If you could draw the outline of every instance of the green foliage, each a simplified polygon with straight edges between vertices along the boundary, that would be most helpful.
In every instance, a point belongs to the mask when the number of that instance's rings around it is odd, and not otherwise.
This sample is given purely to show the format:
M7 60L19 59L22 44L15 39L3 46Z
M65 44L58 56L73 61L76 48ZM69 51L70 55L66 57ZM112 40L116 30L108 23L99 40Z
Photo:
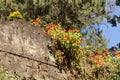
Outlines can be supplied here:
M1 68L0 69L0 80L38 80L32 77L32 76L28 77L24 76L26 77L22 77L17 74L12 74L8 73L7 69Z
M61 22L61 23L66 29L73 28L77 28L82 29L80 28L85 28L85 26L89 25L87 24L98 22L96 21L99 21L94 19L100 15L101 16L105 14L105 2L101 2L101 0L96 0L98 1L92 0L87 1L75 0L59 0L57 4L55 4L51 5L50 12L50 14L49 15L57 17L55 18L59 17L59 20L57 21ZM59 7L60 6L62 7ZM100 21L100 18L99 19Z
M56 20L57 22L55 23L61 22L61 23L66 29L73 28L80 28L84 27L89 24L91 23L95 23L97 20L94 19L94 17L98 17L99 15L102 16L105 14L105 1L107 0L91 0L87 1L79 0L24 0L26 1L20 0L15 1L17 0L1 0L0 3L0 7L3 11L5 16L9 14L9 13L17 10L23 13L23 17L24 16L26 20L30 20L30 18L35 18L39 16L43 16L47 15L51 18L53 19L51 20Z
M66 63L70 66L75 65L72 61L76 61L74 62L79 61L77 60L81 58L80 57L83 53L82 49L83 49L80 45L80 40L82 35L79 33L78 34L78 30L74 29L76 30L71 30L71 29L67 31L63 29L62 29L60 25L54 25L52 22L48 27L47 25L48 32L47 30L47 34L51 36L53 40L56 40L57 42L56 46L59 46L55 48L59 49L57 50L62 50L62 53L61 51L57 51L60 53L57 54L56 52L56 54L58 61L60 56L60 59L64 59L65 57L68 58L69 58L68 63Z
M2 68L0 68L0 80L21 80L20 76L16 75L18 74L11 75L7 74L6 70Z
M6 72L4 70L0 68L0 80L5 80L5 76L4 72Z
M47 28L47 32L46 33L51 37L54 42L54 46L56 51L54 51L55 57L59 64L58 65L65 70L64 67L65 66L67 66L67 68L76 70L78 74L72 73L74 75L79 75L81 76L77 79L88 80L90 79L95 80L107 80L105 79L111 80L115 80L120 78L120 74L119 76L120 70L119 72L120 66L120 61L119 63L120 57L120 53L119 51L115 51L114 53L109 52L108 49L107 49L103 47L102 49L96 46L96 48L93 46L92 48L91 46L86 44L86 40L82 38L82 35L77 31L79 30L73 29L75 30L70 29L67 31L62 28L60 24L56 25L52 23L45 28ZM87 45L84 45L86 46L79 45L83 43Z
M107 46L106 45L108 41L109 40L106 40L104 36L102 34L102 30L100 30L100 26L99 25L94 27L94 25L92 25L90 26L84 30L83 29L83 33L82 31L84 37L86 38L87 42L87 44L93 46L93 50L95 48L99 48L100 50L100 48L104 50L105 50Z

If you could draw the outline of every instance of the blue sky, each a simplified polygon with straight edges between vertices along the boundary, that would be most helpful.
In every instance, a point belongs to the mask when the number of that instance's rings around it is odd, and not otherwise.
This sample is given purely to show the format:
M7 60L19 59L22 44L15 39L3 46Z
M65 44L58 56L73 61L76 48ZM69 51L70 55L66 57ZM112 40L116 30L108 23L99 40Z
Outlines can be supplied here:
M109 40L108 45L107 44L108 48L109 48L113 46L117 46L115 45L118 44L120 41L120 23L117 24L117 27L112 27L112 25L106 22L108 21L105 19L103 21L104 24L101 25L101 29L103 30L103 36L105 36L105 38ZM116 6L113 8L113 12L108 15L114 16L112 15L116 14L114 15L119 15L120 17L120 6Z

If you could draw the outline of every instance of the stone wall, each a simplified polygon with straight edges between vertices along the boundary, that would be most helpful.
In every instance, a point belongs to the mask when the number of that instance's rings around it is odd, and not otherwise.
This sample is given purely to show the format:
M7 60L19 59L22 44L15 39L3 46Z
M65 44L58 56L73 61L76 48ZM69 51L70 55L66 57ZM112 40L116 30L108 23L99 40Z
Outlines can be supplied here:
M48 78L48 80L64 80L64 76L63 73L60 73L55 64L55 60L54 59L49 53L49 51L47 47L48 43L50 40L48 36L44 34L42 29L34 26L29 23L22 21L18 20L14 20L12 21L1 21L0 24L0 59L0 67L4 67L7 68L10 73L16 73L22 76L32 76L36 78L38 79L36 80L44 80L44 78ZM46 60L47 59L49 60Z
M31 25L25 22L18 20L13 20L15 21L11 21L1 22L0 25L0 50L11 52L21 55L29 56L33 56L38 59L41 59L42 58L44 54L48 54L48 51L46 45L48 44L48 40L49 40L43 32L42 29Z

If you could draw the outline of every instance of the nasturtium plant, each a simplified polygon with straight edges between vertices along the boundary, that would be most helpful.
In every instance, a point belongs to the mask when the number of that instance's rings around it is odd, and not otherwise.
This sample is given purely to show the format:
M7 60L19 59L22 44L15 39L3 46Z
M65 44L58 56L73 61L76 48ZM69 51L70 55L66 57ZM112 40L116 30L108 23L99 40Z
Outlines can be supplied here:
M67 32L66 30L62 28L60 24L56 25L52 23L50 24L46 27L47 31L47 34L51 36L53 40L56 40L57 42L57 46L59 46L58 48L64 52L62 52L63 54L59 56L65 56L66 60L70 60L68 61L70 66L75 65L76 65L77 61L78 63L84 53L84 48L79 44L83 42L82 34L78 32L80 31L76 29L71 30L73 29L69 29Z
M107 79L107 78L111 79L110 75L113 76L118 76L116 69L117 70L118 70L120 65L118 64L120 64L119 59L120 61L120 52L118 51L111 52L106 48L107 49L102 49L98 47L94 48L93 47L95 46L91 46L87 44L87 40L81 36L83 35L78 31L80 30L75 29L71 29L67 30L63 29L60 24L54 25L56 24L50 23L45 29L45 34L49 35L55 43L54 46L56 50L55 52L55 56L56 60L60 62L62 64L63 62L64 66L65 66L64 62L68 68L73 68L81 74L81 76L86 78L87 79ZM106 73L103 77L103 74L102 73ZM116 72L113 72L114 69ZM105 76L107 77L104 77Z
M40 18L36 18L35 21L34 19L32 23L36 26L40 26L41 24L42 23Z
M101 79L105 80L108 79L110 80L114 78L116 80L118 78L120 78L119 74L120 72L120 52L117 50L112 52L110 51L106 48L104 48L92 46L88 44L87 43L88 40L85 39L79 31L80 30L74 29L70 29L66 30L59 24L50 23L43 29L45 34L49 35L53 41L51 48L52 48L53 52L52 52L56 60L58 67L62 69L65 68L64 71L66 68L71 70L71 68L73 69L80 74L82 80L83 79L95 79L99 80ZM42 20L41 20L38 18L36 18L33 22L34 25L35 23L35 26L40 26ZM73 76L75 75L74 73ZM103 75L104 73L104 77Z

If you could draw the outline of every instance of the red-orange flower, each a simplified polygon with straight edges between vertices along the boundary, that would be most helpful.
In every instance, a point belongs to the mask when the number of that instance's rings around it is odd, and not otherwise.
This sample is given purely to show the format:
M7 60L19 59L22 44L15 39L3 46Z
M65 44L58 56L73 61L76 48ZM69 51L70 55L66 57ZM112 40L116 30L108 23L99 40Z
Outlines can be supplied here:
M103 57L106 58L108 58L108 56L104 53L103 52Z
M70 29L67 31L72 33L73 32L79 32L79 30L75 29L74 30Z
M119 51L115 51L114 54L116 56L120 55L119 54Z
M33 24L36 24L38 22L35 20L34 19Z
M59 59L64 60L66 56L60 56Z
M58 53L59 53L62 51L60 50L55 51Z
M108 56L110 53L109 51L105 51Z
M40 18L36 18L33 22L33 24L40 23L41 23L41 22Z
M100 60L101 58L101 56L99 55L95 55L93 58L96 60Z
M102 62L97 62L95 63L101 66L103 65Z
M104 58L107 58L108 54L109 56L109 51L104 51L102 54Z
M64 36L63 41L66 41L68 39L65 37Z
M105 51L104 50L103 55L109 55L111 53L109 51Z
M73 31L74 30L70 29L67 31L72 33Z
M75 29L74 28L73 32L79 32L79 30Z
M40 18L36 18L36 21L40 23L41 22Z
M55 24L51 23L49 23L51 24L46 27L49 28L55 28L56 27Z
M102 54L104 57L107 56L106 52L103 52Z

